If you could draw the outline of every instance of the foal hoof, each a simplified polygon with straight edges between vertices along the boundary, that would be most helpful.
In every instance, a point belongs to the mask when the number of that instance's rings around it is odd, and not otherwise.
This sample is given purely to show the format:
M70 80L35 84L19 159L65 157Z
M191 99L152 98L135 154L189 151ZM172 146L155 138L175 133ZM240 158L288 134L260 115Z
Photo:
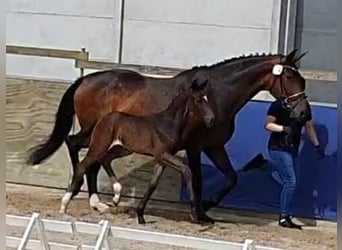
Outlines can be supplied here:
M97 204L92 206L92 208L96 211L97 211L102 214L103 213L105 213L109 211L109 206L103 203L99 203Z
M114 196L113 199L113 203L115 207L117 207L120 201L121 196Z
M206 212L213 207L217 206L216 205L213 201L209 200L210 201L203 201L203 205L201 206L203 206L203 210Z
M138 215L138 224L146 224L146 222L143 216L142 215Z

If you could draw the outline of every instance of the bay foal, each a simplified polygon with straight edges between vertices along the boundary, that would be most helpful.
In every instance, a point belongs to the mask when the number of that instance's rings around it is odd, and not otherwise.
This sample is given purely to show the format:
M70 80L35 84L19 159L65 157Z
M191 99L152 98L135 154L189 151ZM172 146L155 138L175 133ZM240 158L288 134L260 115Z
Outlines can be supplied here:
M156 187L165 167L171 167L181 172L186 181L191 203L191 218L197 221L197 217L199 204L195 204L196 201L193 189L192 179L192 172L188 167L172 155L176 153L183 148L182 142L185 135L183 130L186 124L191 123L191 129L187 126L186 133L204 125L210 128L214 123L214 114L208 102L207 91L209 90L206 79L199 84L197 79L194 78L190 87L178 93L172 100L167 108L163 111L150 116L140 117L132 115L127 113L115 111L108 114L101 118L96 124L91 135L89 149L85 157L80 163L75 172L66 193L62 199L60 212L65 214L67 206L70 201L78 192L83 182L83 175L90 170L92 165L96 162L103 162L118 146L130 152L146 155L154 157L157 163L155 173L151 182L143 198L137 208L138 222L141 224L145 223L143 215L146 204Z

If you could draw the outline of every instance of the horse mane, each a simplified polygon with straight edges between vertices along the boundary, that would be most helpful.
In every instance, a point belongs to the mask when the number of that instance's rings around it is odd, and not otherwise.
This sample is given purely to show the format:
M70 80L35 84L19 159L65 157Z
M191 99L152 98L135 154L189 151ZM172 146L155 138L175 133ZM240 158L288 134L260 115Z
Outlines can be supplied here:
M235 62L239 60L243 60L253 58L263 57L267 56L272 57L283 56L282 54L278 54L268 53L268 54L264 52L264 53L261 54L257 53L252 53L248 55L242 54L244 55L228 58L227 58L219 62L209 65L196 65L189 69L183 71L176 75L179 76L183 74L191 71L195 71L203 69L209 69L220 66L230 63Z

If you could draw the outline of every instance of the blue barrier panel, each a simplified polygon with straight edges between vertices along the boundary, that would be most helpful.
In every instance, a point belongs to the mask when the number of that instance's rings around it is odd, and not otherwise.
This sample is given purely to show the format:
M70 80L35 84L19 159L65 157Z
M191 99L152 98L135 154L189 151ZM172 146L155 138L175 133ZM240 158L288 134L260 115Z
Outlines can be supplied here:
M279 209L279 201L281 186L271 177L272 167L270 162L267 163L265 170L256 169L246 172L241 170L252 158L261 152L267 160L268 158L267 145L269 134L264 128L264 123L267 110L269 106L269 102L250 101L238 114L236 120L236 130L231 140L224 146L238 175L238 184L226 198L220 204L221 207L256 210L264 212L278 213ZM326 158L322 159L316 159L314 148L303 130L303 135L299 155L299 169L298 188L296 192L295 215L310 218L317 218L337 221L336 213L337 209L336 199L337 191L337 108L317 106L312 106L312 110L315 126L320 139L321 143L325 148ZM213 195L219 188L223 187L225 183L225 179L221 173L214 167L212 163L203 153L201 157L202 164L203 186L203 198L207 199ZM184 181L182 180L181 201L188 201L188 196Z

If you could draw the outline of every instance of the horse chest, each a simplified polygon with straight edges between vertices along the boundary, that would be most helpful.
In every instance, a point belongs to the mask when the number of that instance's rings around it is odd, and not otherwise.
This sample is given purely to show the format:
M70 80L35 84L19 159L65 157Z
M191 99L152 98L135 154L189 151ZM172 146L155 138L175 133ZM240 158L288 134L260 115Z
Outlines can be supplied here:
M212 128L208 129L207 129L201 133L200 139L201 145L208 147L213 146L225 144L226 142L230 140L233 134L234 130L234 123L227 123L221 122L217 124Z

